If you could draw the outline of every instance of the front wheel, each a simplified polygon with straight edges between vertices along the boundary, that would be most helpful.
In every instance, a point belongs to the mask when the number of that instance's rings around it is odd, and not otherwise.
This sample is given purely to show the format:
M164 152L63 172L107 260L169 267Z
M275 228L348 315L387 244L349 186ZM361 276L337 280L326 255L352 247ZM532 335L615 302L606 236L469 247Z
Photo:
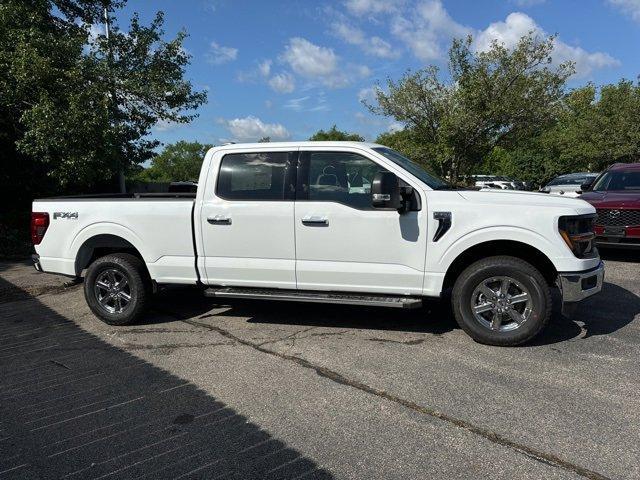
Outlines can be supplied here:
M506 256L497 256L480 260L467 267L457 279L453 289L452 306L456 320L460 327L476 341L490 345L507 346L515 346L529 341L542 331L549 321L552 307L550 289L542 274L530 264L518 258Z
M128 254L114 254L98 258L89 266L84 282L84 292L87 303L94 314L109 325L125 325L135 322L144 311L150 295L150 280L144 264L138 257Z

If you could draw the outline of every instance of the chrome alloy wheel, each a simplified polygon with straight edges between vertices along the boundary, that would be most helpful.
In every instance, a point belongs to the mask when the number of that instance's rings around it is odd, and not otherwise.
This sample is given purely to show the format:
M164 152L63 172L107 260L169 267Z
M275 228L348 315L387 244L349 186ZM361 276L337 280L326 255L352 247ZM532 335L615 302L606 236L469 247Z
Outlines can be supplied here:
M530 292L519 282L511 277L503 276L496 276L484 280L474 289L471 299L471 308L475 319L483 326L491 330L504 332L516 330L531 317L533 306Z
M95 297L101 307L111 314L118 314L123 312L131 303L131 290L127 278L124 273L116 269L111 268L103 271L97 276L94 288Z

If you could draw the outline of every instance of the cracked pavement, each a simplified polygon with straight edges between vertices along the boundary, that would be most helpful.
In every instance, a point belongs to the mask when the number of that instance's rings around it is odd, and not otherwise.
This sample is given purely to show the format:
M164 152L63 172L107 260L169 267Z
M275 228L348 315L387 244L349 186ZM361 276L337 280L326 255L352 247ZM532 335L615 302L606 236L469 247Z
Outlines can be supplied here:
M0 478L388 478L640 478L640 296L640 253L605 254L606 276L604 290L564 318L556 308L550 329L532 344L516 348L498 348L476 344L455 326L447 309L435 301L422 310L409 312L348 306L240 301L218 304L190 288L174 288L161 292L142 324L113 328L98 321L85 305L81 286L60 277L37 275L23 262L0 265Z

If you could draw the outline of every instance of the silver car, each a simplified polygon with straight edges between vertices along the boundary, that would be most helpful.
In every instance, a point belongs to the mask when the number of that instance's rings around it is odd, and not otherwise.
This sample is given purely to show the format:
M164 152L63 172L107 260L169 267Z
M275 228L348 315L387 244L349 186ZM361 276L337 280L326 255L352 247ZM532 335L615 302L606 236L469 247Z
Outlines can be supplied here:
M546 185L540 189L541 192L562 195L570 197L577 197L581 192L581 185L595 179L599 173L582 172L580 173L573 173L559 176L552 180Z

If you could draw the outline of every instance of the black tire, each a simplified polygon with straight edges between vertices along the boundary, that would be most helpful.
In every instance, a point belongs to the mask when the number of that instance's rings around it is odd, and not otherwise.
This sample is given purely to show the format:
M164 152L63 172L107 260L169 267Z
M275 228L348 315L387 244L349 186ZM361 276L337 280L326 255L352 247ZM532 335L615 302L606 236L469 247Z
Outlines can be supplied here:
M101 257L95 260L88 268L84 283L84 292L87 303L94 314L107 324L119 326L134 323L144 312L151 295L151 282L144 263L136 256L124 253L119 253ZM114 284L125 284L122 279L126 279L126 289L121 293L113 293L114 298L110 299L113 303L113 312L108 310L112 307L101 302L98 296L109 297L109 290L101 289L99 294L96 289L98 279L103 279L114 273L120 281ZM124 297L115 299L123 293L131 299L124 305ZM116 308L115 301L120 302L121 311Z
M545 328L551 317L552 304L550 288L542 274L532 265L521 259L508 256L496 256L480 260L472 264L463 271L455 282L452 295L452 306L455 318L460 327L477 342L497 346L516 346L531 340ZM507 277L508 291L505 299L500 297L500 290L491 285L502 285ZM488 312L474 313L472 303L480 308L490 308ZM483 292L486 285L497 294L491 298ZM531 299L522 305L522 292L527 292L526 298ZM515 303L519 291L520 303ZM495 314L497 310L505 313ZM506 319L506 324L499 323Z

